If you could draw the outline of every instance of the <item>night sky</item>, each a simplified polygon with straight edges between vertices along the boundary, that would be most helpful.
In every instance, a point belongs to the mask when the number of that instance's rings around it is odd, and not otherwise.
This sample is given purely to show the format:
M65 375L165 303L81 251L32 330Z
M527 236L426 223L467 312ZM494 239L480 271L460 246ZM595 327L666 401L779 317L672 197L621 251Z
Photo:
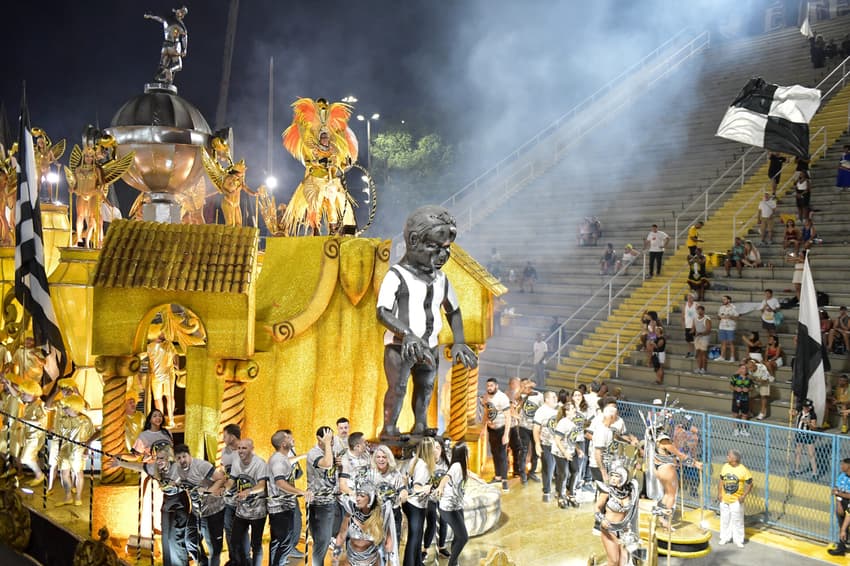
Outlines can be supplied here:
M275 56L274 169L283 186L294 187L304 170L279 146L279 135L291 119L290 103L299 96L337 100L350 94L359 98L355 113L382 114L372 133L401 127L418 134L436 132L457 148L457 179L474 177L683 26L725 4L741 6L728 0L693 0L685 9L673 0L627 3L616 0L578 1L426 0L295 1L241 0L226 125L235 128L235 157L247 159L249 184L256 186L265 175L269 56ZM33 125L45 128L52 138L78 143L83 128L90 123L106 127L123 102L140 93L156 72L162 36L161 24L143 19L145 11L164 16L181 3L156 0L147 2L111 1L62 2L50 1L5 3L4 64L0 94L14 127L24 79ZM225 0L187 1L188 56L175 80L180 95L197 106L213 127L221 77L224 40L229 2ZM365 130L361 122L352 124L364 147Z

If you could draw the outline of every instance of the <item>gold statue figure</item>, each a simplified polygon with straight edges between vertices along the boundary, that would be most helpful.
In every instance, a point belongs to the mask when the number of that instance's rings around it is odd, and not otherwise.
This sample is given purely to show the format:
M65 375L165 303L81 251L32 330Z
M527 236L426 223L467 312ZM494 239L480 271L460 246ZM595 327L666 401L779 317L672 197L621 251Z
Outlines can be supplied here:
M301 98L293 103L293 123L283 132L283 146L305 166L305 176L295 191L286 209L283 228L287 234L295 235L303 228L313 235L319 235L323 220L327 223L328 233L335 233L346 226L354 226L353 201L342 183L342 176L356 159L358 152L357 139L347 125L351 112L351 107L343 103L330 104L324 99Z
M17 162L14 156L17 151L17 142L7 151L0 145L0 201L2 205L0 209L0 245L10 245L14 244L15 209L17 196Z
M62 139L54 145L45 131L40 128L32 128L36 168L40 182L46 182L46 178L52 164L58 162L64 154L66 147L66 140ZM48 184L48 197L52 200L56 200L57 195L55 195Z
M83 149L75 144L71 153L69 166L64 168L70 192L75 195L76 219L76 242L80 242L85 231L85 240L88 247L99 248L103 239L102 216L102 204L106 199L110 185L124 175L133 163L135 152L131 152L118 159L113 159L108 146L94 146L88 145ZM99 157L102 164L97 162Z
M276 236L281 236L286 235L284 228L284 221L287 205L282 203L277 205L274 197L265 187L261 187L258 191L258 205L260 213L271 235Z
M221 206L224 217L225 224L231 226L242 226L243 222L240 202L242 190L251 196L258 197L258 191L251 190L245 183L245 173L247 169L244 159L227 168L223 167L218 161L207 149L202 150L203 164L210 179L214 186L223 196Z
M188 12L188 8L184 7L172 10L172 15L163 18L150 13L145 13L144 18L153 20L162 24L164 36L159 67L155 80L169 85L173 84L174 74L182 69L182 59L187 56L188 42L188 32L183 20Z
M202 177L195 185L186 190L178 196L178 201L181 206L181 222L184 224L194 224L196 225L205 224L203 212L206 199L210 196L206 192L206 180Z

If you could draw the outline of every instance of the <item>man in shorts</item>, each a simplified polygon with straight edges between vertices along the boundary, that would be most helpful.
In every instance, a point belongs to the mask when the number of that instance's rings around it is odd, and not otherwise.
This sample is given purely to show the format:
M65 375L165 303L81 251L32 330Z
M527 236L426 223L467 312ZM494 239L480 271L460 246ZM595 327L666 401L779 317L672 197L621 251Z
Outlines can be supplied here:
M762 327L771 336L776 334L775 313L780 310L780 305L778 300L774 298L772 289L765 289L764 294L764 298L759 307L761 313Z
M774 381L774 377L770 373L764 364L754 359L748 359L747 364L748 372L754 384L758 386L758 390L760 397L761 408L759 413L756 417L757 420L763 420L767 414L767 409L771 391L770 384Z
M693 347L694 337L693 324L697 314L697 308L698 304L695 300L695 296L691 293L686 294L686 301L682 308L683 322L683 326L685 333L685 340L688 346L689 351L686 353L685 358L690 358L694 356L694 345Z
M694 346L696 353L697 368L696 373L703 375L706 373L708 356L707 355L712 328L711 319L705 315L705 307L700 304L697 308L697 316L694 321Z

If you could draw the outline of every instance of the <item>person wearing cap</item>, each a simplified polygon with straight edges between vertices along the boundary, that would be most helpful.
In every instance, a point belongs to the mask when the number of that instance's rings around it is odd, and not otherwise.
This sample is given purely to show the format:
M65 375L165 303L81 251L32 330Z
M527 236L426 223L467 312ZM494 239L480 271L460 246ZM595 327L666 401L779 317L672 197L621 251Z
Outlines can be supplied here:
M617 263L616 268L617 273L621 270L625 273L639 255L639 251L635 250L631 243L625 245L622 257Z
M843 341L845 349L845 353L850 353L850 318L846 306L841 306L839 310L839 314L836 318L827 339L827 348L829 352L834 352L833 347L835 339L840 337Z
M32 470L35 475L34 479L29 481L26 485L35 486L40 484L45 477L40 467L38 459L39 453L44 446L46 433L44 431L47 425L47 414L41 399L42 389L40 385L33 380L25 379L19 387L20 398L24 406L22 417L22 425L20 462Z
M62 432L66 427L64 422L67 418L61 404L62 400L71 395L77 395L82 398L77 387L76 382L73 378L63 378L58 380L57 386L47 399L45 403L45 408L48 412L48 421L50 430L57 436L52 436L49 440L48 467L48 481L47 492L52 493L59 462L59 452L64 436Z
M72 394L59 401L59 408L64 418L60 421L62 425L58 432L64 439L58 453L58 465L65 494L62 505L69 505L72 501L72 490L76 495L72 503L78 507L82 504L83 476L86 446L95 433L95 429L90 418L84 414L85 402L81 396Z
M30 337L26 337L22 346L17 349L12 358L13 371L21 379L28 378L36 382L40 383L45 363L44 358L36 348L34 338Z

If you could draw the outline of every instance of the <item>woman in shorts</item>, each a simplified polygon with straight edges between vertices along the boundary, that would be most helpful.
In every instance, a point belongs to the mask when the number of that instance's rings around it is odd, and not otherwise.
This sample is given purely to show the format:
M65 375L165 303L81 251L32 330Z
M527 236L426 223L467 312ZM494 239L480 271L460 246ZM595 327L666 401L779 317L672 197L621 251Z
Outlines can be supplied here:
M815 449L816 436L811 432L816 428L817 420L812 399L806 399L803 404L801 411L792 410L792 415L796 417L795 424L796 429L795 438L796 445L795 450L795 466L794 475L802 475L800 468L802 450L805 445L811 466L812 475L815 479L819 476L818 471Z

